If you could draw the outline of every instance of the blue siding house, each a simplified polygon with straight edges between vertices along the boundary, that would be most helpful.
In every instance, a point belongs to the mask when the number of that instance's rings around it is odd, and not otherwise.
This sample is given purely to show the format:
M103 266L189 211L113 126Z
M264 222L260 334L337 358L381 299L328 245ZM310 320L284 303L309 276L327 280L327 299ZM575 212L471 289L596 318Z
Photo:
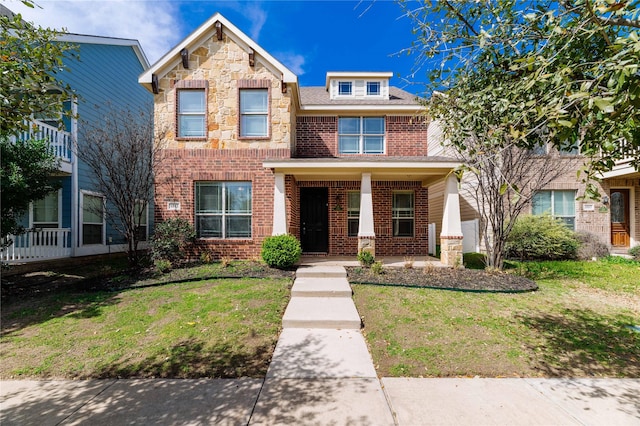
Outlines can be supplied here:
M76 98L63 100L66 108L73 113L70 118L64 120L64 127L59 130L57 120L35 119L31 131L20 137L46 138L61 161L58 174L51 179L61 180L61 189L32 204L21 223L30 230L24 234L13 237L13 244L2 252L3 261L14 263L69 257L111 253L126 250L126 240L106 219L106 214L99 214L96 207L107 209L113 208L111 202L95 187L88 167L74 154L81 151L87 142L83 138L82 125L93 127L101 123L102 114L112 111L144 111L151 120L153 109L153 99L151 94L138 84L138 76L150 66L137 40L74 34L64 34L57 39L61 42L70 43L76 46L79 59L69 58L65 60L66 70L58 74L58 78L69 85L75 92ZM142 207L146 201L146 215L140 224L139 235L146 239L152 230L153 194L149 194L148 200L140 200Z

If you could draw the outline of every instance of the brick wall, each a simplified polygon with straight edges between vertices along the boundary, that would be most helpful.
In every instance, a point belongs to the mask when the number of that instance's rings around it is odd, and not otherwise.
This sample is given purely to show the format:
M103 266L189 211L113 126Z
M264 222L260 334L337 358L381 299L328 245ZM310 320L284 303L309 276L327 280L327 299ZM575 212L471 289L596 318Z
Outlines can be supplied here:
M305 158L315 158L338 157L338 116L299 116L296 120L296 157ZM416 116L386 116L386 156L427 156L428 141L427 137L428 123L424 117Z
M195 181L252 181L252 237L248 239L201 239L197 241L195 252L190 254L197 256L203 250L210 250L217 259L223 256L235 258L248 258L259 256L261 244L264 238L272 234L273 210L274 177L271 170L263 168L262 164L265 158L288 158L290 154L288 149L197 150L189 149L168 149L163 151L164 157L162 165L157 172L155 198L155 218L157 222L170 218L181 217L195 225ZM171 201L179 201L181 206L180 211L167 211L167 203Z
M420 182L383 182L373 181L372 186L372 194L374 214L374 228L376 236L376 257L393 256L423 256L427 254L428 246L428 188L423 188ZM360 191L360 181L300 181L295 186L295 197L299 198L300 187L327 187L329 194L329 255L336 256L356 256L358 249L358 236L350 237L347 231L347 191ZM393 191L414 191L415 197L415 230L414 237L393 237L392 220L392 195ZM295 234L299 239L299 217L296 223L291 223L291 228L296 230ZM335 208L339 195L340 209Z

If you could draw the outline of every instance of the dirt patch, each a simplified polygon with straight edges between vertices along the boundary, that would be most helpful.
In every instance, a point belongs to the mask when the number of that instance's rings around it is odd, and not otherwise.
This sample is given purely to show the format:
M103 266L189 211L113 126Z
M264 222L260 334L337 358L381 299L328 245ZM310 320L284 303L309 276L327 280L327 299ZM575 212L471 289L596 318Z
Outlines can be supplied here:
M359 267L346 267L349 283L388 285L433 288L451 290L481 292L503 292L507 293L535 291L539 288L535 282L527 278L509 273L501 272L487 272L478 270L446 268L432 268L428 269L416 268L385 267L382 274L373 273L371 269Z

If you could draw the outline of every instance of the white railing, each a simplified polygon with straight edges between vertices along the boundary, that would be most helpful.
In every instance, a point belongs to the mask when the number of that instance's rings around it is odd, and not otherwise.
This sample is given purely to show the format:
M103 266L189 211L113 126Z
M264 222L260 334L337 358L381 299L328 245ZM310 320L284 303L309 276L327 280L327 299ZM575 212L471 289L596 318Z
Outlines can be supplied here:
M55 127L36 120L36 121L29 122L29 130L23 132L18 135L17 139L23 141L31 139L42 140L47 140L55 155L65 161L70 161L71 159L72 146L71 141L71 133L69 132L60 130Z
M624 164L630 162L632 159L637 158L640 153L638 149L634 149L628 141L624 140L620 142L623 152L626 153L624 157L616 161L616 165Z
M26 262L68 257L71 257L71 229L64 229L45 228L41 229L34 229L18 235L10 235L5 239L12 242L10 245L2 249L1 256L1 260L5 262Z

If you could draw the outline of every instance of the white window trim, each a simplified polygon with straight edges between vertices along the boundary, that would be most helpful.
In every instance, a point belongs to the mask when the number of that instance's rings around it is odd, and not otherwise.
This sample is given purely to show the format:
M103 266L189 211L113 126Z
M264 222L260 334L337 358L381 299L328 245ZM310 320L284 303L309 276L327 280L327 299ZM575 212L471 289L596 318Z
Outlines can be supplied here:
M150 201L137 199L135 202L136 204L139 203L143 203L145 204L144 209L145 210L144 214L145 218L146 218L144 228L145 226L145 237L146 235L145 241L149 241L149 202ZM134 220L136 219L135 217Z
M379 98L383 97L383 82L380 80L365 80L365 96L369 98ZM378 83L378 94L369 94L368 91L368 87L369 83Z
M98 244L87 244L90 246L96 246L105 245L106 237L106 198L104 194L92 191L85 190L81 190L80 193L81 193L79 211L79 220L80 226L78 231L79 235L79 245L84 246L83 236L84 214L84 196L86 195L90 196L101 197L103 201L103 210L102 233L102 242Z
M356 210L349 208L349 204L350 194L357 194L359 200L361 196L361 191L353 190L349 190L347 193L347 198L346 202L347 210L347 237L357 237L358 233L357 230L355 235L349 235L349 220L358 220L359 224L360 207Z
M239 132L239 139L265 139L270 138L271 132L270 123L271 125L270 102L270 90L266 87L251 88L243 87L239 89L238 96ZM262 91L266 92L267 100L266 112L242 112L241 95L242 91ZM266 116L266 133L263 135L243 135L242 118L244 116Z
M577 228L577 209L576 202L577 190L573 189L558 189L550 190L548 189L538 190L538 193L543 192L549 192L551 195L551 210L548 214L555 219L569 218L573 218L573 228L574 232ZM555 213L555 192L574 192L574 215L559 215ZM532 203L531 207L531 212L533 215L533 210L534 206ZM533 199L530 200L533 203ZM539 216L541 214L535 214Z
M253 204L254 198L253 185L253 181L196 181L194 187L194 211L196 234L199 234L198 221L198 216L221 216L221 237L204 237L197 235L197 239L208 240L251 240L253 237L254 211ZM251 190L251 212L248 214L226 213L226 199L227 183L235 183L237 182L249 183ZM198 194L197 189L198 183L222 183L222 208L220 214L202 213L197 213L198 199ZM226 236L226 216L250 216L250 235L245 237L230 237Z
M351 98L355 97L355 80L351 80L342 79L338 80L337 79L336 96L336 97L343 98ZM344 94L340 93L340 87L341 83L350 83L351 85L351 93L349 94Z
M358 118L360 121L360 133L358 134L359 140L358 144L359 144L357 153L347 152L342 152L340 145L340 136L356 136L356 134L340 134L338 129L338 153L342 155L385 155L387 152L386 147L387 147L386 143L387 127L386 116L345 116L337 118L339 120L342 118ZM364 140L365 136L377 136L373 134L364 134L364 118L382 118L384 125L384 133L382 133L383 141L383 147L382 152L378 153L372 153L364 152Z
M57 227L54 229L60 229L62 222L62 189L57 190L58 200L58 210ZM32 201L29 205L29 228L36 228L37 224L34 222L33 203Z

